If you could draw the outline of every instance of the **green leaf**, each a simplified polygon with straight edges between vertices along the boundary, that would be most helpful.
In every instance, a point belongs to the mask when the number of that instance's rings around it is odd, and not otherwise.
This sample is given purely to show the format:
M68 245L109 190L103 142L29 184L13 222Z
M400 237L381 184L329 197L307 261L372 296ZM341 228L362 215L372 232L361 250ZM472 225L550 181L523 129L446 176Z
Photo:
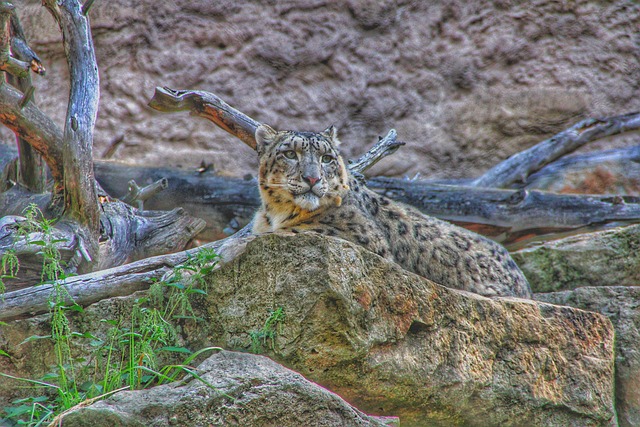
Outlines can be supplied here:
M82 313L85 310L81 306L77 304L74 304L70 306L63 306L62 308L65 310L70 311L74 311Z
M158 351L166 351L179 353L183 353L192 354L191 350L188 349L184 347L166 346L158 349Z
M205 319L200 317L194 316L179 315L175 315L171 318L176 319L181 319L192 320L200 322L204 321Z
M186 291L186 292L190 294L191 293L195 293L205 295L207 295L207 293L205 290L197 288L193 288Z
M21 345L30 342L43 339L49 339L53 336L49 335L40 336L38 335L32 335L24 340L18 345Z
M27 414L31 412L31 406L29 405L19 405L21 406L11 407L5 407L4 410L5 411L8 418L15 418L25 414Z
M99 340L98 338L89 332L79 333L81 332L72 332L71 334L73 337L84 338L95 340Z

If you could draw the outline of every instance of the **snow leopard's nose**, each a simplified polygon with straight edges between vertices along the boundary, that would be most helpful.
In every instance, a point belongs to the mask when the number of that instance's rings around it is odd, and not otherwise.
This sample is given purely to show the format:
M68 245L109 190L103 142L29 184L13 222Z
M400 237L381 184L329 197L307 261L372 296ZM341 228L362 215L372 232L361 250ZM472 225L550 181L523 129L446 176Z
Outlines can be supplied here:
M308 183L310 187L313 187L320 179L319 177L302 175L304 176L302 177L305 182Z

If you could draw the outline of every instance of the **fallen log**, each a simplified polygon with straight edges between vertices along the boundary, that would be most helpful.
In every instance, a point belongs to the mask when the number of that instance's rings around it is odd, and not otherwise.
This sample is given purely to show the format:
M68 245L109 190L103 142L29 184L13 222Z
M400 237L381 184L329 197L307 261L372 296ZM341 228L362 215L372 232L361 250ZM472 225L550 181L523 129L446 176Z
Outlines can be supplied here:
M173 267L183 263L199 249L193 249L175 253L146 258L135 262L104 270L68 278L62 281L67 292L66 302L70 304L74 303L84 307L106 298L129 295L135 292L148 289L150 285L172 271ZM35 286L8 292L0 300L0 321L5 321L28 317L48 312L50 308L50 297L53 291L54 284L48 283L39 286ZM220 266L231 261L243 252L247 243L255 237L243 232L203 246L214 250L220 257L218 264Z
M101 242L99 247L100 255L95 270L101 270L157 255L175 252L183 249L207 224L201 219L191 216L182 208L174 208L160 211L150 210L140 210L119 201L113 201L105 197L101 204L102 214ZM4 215L0 218L0 255L10 250L20 259L20 268L18 276L14 278L2 278L7 290L11 291L34 285L42 281L42 246L36 242L45 240L41 233L34 232L27 235L21 235L17 231L23 221L23 205L31 203L42 206L50 200L50 194L33 196L16 186L0 195L0 206ZM82 253L82 243L75 233L75 226L62 219L53 227L50 236L63 264L68 271L73 271Z
M558 160L546 166L539 171L531 175L527 180L526 188L562 193L640 195L640 145L633 146L569 156Z
M512 186L526 185L528 176L562 156L572 152L589 142L621 133L640 129L640 113L631 113L613 117L598 119L586 119L550 138L528 149L514 155L495 166L481 176L471 182L471 185L477 187L508 188Z
M559 194L537 191L476 188L463 185L443 185L421 180L410 181L405 179L377 177L366 180L368 187L397 201L415 206L426 214L451 221L492 238L506 245L527 240L578 232L586 228L590 230L603 228L612 223L630 223L640 221L640 198L630 196L582 195ZM205 219L208 224L198 238L204 241L217 240L240 229L250 221L260 202L255 179L230 178L169 168L134 167L111 162L96 162L96 176L101 185L111 194L124 194L127 190L127 180L129 176L139 182L152 182L166 178L170 184L161 196L148 200L146 206L152 209L165 210L173 206L181 206L192 215Z
M457 187L402 180L378 178L369 181L368 186L395 199L413 204L430 214L459 222L470 219L483 231L490 229L487 225L490 217L496 223L494 227L500 230L502 241L519 241L532 227L552 229L548 223L543 224L540 219L551 209L555 210L556 224L571 230L598 225L608 221L632 222L640 218L640 200L631 197L579 196L555 195L532 191L485 189L462 186ZM146 288L149 280L156 279L167 273L172 267L186 260L191 252L186 251L175 254L150 258L105 271L66 279L65 286L80 305L86 305L103 298ZM205 186L198 189L208 203L202 201L200 206L209 205L237 206L231 209L234 218L244 215L247 219L257 204L255 184L252 180L234 180L233 185L240 189L240 198L255 197L248 208L246 202L230 201L237 197L234 191L224 187L225 178L207 176L218 181L213 190ZM4 301L0 302L0 319L15 318L46 311L48 307L46 302L50 291L43 287L38 292L28 289L7 293ZM192 109L192 113L204 116L233 134L237 132L242 140L251 146L253 139L252 131L258 123L218 100L218 104L225 108L225 114L209 111L205 114ZM229 238L204 245L217 251L223 258L223 262L242 252L247 240L252 239L249 223L237 233ZM401 144L395 140L395 132L392 131L361 159L350 164L354 173L359 174L376 161L393 151ZM154 182L164 178L168 179L170 191L172 177L157 176L150 180L141 177L135 180L141 184ZM183 182L204 182L194 173L187 173L191 176ZM226 198L226 202L213 204L211 194ZM570 211L578 211L573 217L563 214ZM177 199L167 197L175 207ZM161 198L155 198L145 202L149 204ZM181 91L180 98L190 91ZM234 121L238 117L242 118L240 124ZM129 174L126 183L132 178ZM512 220L518 214L517 221Z

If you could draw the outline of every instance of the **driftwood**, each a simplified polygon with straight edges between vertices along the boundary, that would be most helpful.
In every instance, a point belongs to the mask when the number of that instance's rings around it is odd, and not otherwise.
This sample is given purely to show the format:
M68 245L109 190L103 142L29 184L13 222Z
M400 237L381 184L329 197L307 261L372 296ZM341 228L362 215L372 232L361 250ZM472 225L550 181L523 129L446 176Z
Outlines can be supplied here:
M587 143L595 140L621 133L640 129L640 113L632 113L624 115L602 119L586 119L547 140L542 142L527 150L523 151L500 163L478 178L472 181L471 185L476 187L505 188L520 184L525 185L528 176L562 156L573 151Z
M167 212L141 211L110 197L98 186L94 177L92 141L99 96L98 73L87 15L90 1L82 5L76 0L44 0L43 4L57 21L61 31L71 79L70 93L64 129L60 128L36 107L28 74L29 70L43 74L44 68L37 56L28 46L12 6L7 2L0 2L0 69L11 75L7 79L16 86L0 84L0 121L13 130L18 139L19 159L17 165L3 160L5 181L16 184L0 193L0 216L15 216L4 222L0 234L0 254L14 249L20 259L20 280L5 280L9 289L39 282L40 276L37 270L42 263L39 246L28 243L40 240L37 232L21 237L16 231L25 207L34 202L49 219L55 219L56 248L60 251L68 273L92 271L97 268L108 268L139 258L183 249L204 226L204 221L187 216L183 210L172 208ZM51 193L43 193L45 173L41 161L47 164L52 183ZM149 190L140 189L130 201L138 203L151 194Z
M179 91L164 87L157 87L153 97L149 103L150 108L163 112L177 112L188 111L193 115L208 119L222 129L237 137L254 150L256 150L255 132L260 123L229 105L214 94L203 91L189 91L185 90ZM384 157L393 153L401 146L405 144L396 140L397 134L395 130L391 129L386 136L382 138L369 150L355 161L349 161L348 169L357 174L361 174Z
M195 250L188 250L172 254L152 257L128 264L96 272L68 278L64 282L66 290L75 303L81 306L86 306L106 298L129 295L137 291L148 289L152 282L160 279L175 266L186 261ZM49 299L53 289L53 284L44 284L6 293L0 301L0 321L4 321L33 316L39 314L49 312ZM254 236L238 233L228 238L206 245L220 255L219 266L230 261L243 252L247 243L252 240Z
M562 193L613 194L640 195L640 145L633 146L570 156L557 160L527 178L526 189L537 189Z
M631 196L585 195L557 194L539 191L476 188L462 185L446 185L420 180L376 177L367 180L368 187L395 200L415 206L426 214L451 221L492 238L507 246L531 238L539 239L542 235L572 233L587 228L591 230L608 224L640 221L640 199ZM188 212L205 220L208 225L198 237L202 241L218 240L240 229L250 221L260 202L255 179L230 178L172 168L135 167L111 162L99 162L95 163L97 179L110 194L125 194L127 190L127 180L130 176L137 182L151 182L166 178L170 185L160 196L147 201L146 206L152 209L165 210L175 206L181 206Z

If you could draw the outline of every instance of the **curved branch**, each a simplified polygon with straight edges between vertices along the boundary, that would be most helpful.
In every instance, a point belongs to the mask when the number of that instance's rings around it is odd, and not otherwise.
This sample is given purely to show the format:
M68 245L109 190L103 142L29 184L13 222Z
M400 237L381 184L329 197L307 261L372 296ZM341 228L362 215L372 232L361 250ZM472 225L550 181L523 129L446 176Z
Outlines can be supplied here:
M163 112L170 112L189 111L194 115L208 119L224 130L240 139L254 150L256 149L255 132L260 123L230 106L217 96L211 93L203 91L179 91L164 87L157 87L153 96L149 103L150 108Z
M221 128L241 140L253 149L256 150L255 131L261 123L230 106L216 95L205 91L175 90L165 87L156 87L155 93L148 105L155 110L162 112L173 112L188 111L192 114L208 119ZM355 174L360 174L386 156L392 154L405 143L396 141L396 131L392 128L385 137L380 139L369 151L355 161L349 161L349 169Z
M528 176L539 170L545 165L573 151L591 141L621 133L640 129L640 113L632 113L623 115L601 119L586 119L548 139L526 150L519 153L500 163L469 184L476 187L486 187L505 188L517 183L525 183Z
M354 174L360 174L374 165L383 158L392 154L405 144L404 142L397 141L397 134L395 129L391 129L385 137L380 139L376 144L363 155L354 161L350 160L348 161L349 165L348 167Z
M54 122L32 103L27 103L22 109L20 104L23 96L20 92L6 84L0 86L0 121L9 128L19 137L27 141L43 158L49 167L54 180L59 183L63 181L63 157L61 148L63 135L61 130Z
M78 222L83 239L87 244L89 255L95 259L98 255L99 207L93 168L93 133L97 114L99 94L99 77L88 19L82 12L82 5L76 0L44 0L44 4L54 17L60 26L70 74L70 91L63 137L64 196L65 216Z

